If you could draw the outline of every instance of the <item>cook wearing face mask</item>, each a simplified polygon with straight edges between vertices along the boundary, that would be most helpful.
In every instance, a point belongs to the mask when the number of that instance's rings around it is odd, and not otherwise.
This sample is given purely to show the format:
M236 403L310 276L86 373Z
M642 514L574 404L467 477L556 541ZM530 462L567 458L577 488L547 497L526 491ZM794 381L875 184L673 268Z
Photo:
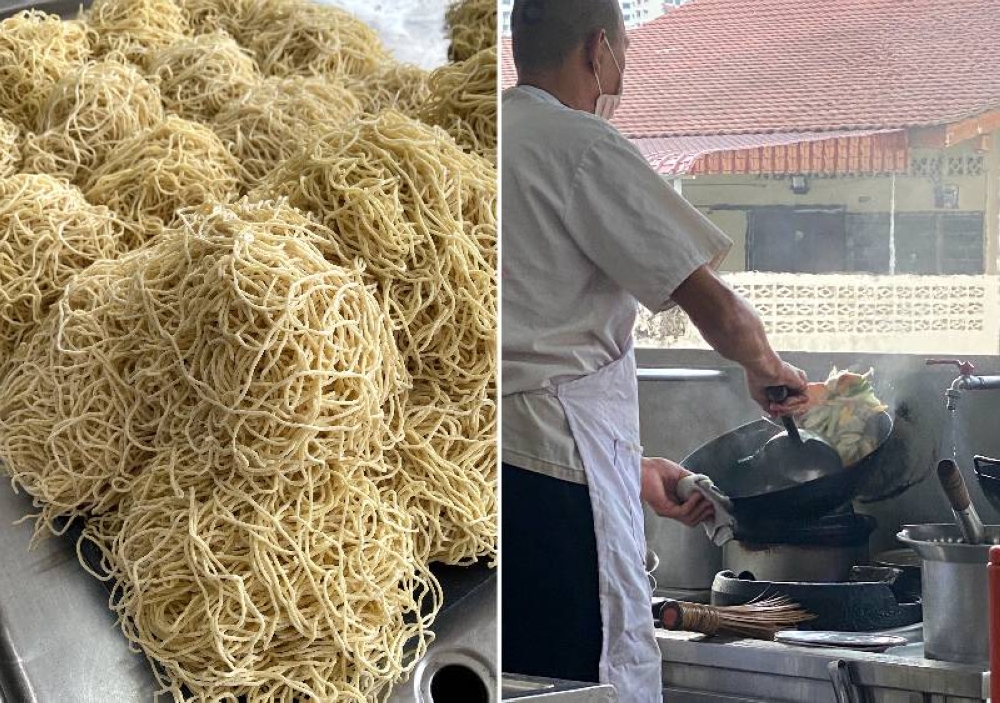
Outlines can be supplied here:
M617 71L617 80L618 88L613 93L609 94L603 91L599 73L595 65L594 73L598 91L598 96L595 103L595 113L598 117L610 121L621 101L624 85L624 78L622 68L624 57L621 63L617 59L605 33L602 38L603 44L611 58Z
M629 106L622 98L628 42L617 0L515 0L512 11L512 47L519 83L502 96L501 174L502 182L502 666L507 672L615 684L621 702L660 703L661 665L650 612L650 585L644 570L643 500L659 515L693 526L714 517L711 505L699 492L684 503L676 495L677 482L688 473L672 460L641 456L633 330L639 303L656 312L680 305L714 349L745 368L749 394L771 413L790 413L801 400L807 378L772 351L755 310L714 273L732 242L654 172L633 145L609 121ZM788 385L794 394L784 405L769 405L764 390L771 385Z

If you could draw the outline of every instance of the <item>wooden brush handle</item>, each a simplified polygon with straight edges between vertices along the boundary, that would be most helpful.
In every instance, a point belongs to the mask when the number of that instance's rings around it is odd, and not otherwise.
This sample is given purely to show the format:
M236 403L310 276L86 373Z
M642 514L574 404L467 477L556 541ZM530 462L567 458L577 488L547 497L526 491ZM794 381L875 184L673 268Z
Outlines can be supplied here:
M718 612L711 606L685 602L670 599L666 599L659 605L658 620L664 629L675 631L680 630L713 635L718 632L720 622Z
M937 470L939 480L946 494L957 519L965 540L969 544L981 544L984 540L984 527L972 503L964 480L956 463L952 460L948 459L939 462Z
M940 483L953 509L959 512L967 510L971 502L970 496L957 464L952 460L946 459L938 462L937 472Z

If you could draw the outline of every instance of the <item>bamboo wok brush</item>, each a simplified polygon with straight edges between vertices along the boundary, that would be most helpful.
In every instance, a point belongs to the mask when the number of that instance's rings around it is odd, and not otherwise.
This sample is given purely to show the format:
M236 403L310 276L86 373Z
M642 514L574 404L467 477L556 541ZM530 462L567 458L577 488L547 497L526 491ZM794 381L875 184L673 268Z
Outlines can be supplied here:
M655 609L657 621L667 630L680 630L711 635L724 632L757 639L772 640L777 632L816 618L797 604L783 597L773 597L735 606L712 606L667 599L659 601Z

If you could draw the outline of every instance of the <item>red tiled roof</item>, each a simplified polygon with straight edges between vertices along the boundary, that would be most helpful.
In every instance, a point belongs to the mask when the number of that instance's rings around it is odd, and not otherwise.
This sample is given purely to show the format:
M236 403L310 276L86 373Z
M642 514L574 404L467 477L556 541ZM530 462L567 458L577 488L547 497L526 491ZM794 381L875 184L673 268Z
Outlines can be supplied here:
M501 38L500 55L501 84L503 89L513 86L516 82L516 69L513 61L511 39L510 37L505 36Z
M694 0L631 32L624 97L614 122L629 137L638 137L901 128L950 123L1000 106L1000 0ZM514 83L508 41L505 45L504 86Z
M705 173L716 174L875 173L901 172L906 170L907 158L906 132L901 130L843 130L839 131L635 138L631 140L657 173L670 176Z

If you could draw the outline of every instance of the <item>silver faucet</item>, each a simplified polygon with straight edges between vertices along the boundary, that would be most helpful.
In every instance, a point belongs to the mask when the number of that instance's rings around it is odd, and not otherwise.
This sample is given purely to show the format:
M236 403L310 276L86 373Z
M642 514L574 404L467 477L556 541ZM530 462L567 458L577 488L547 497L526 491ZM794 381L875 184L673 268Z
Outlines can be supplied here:
M945 393L947 409L955 412L957 405L957 401L962 391L975 390L1000 390L1000 375L974 375L975 369L974 365L970 362L953 359L928 359L925 365L953 365L958 368L960 374L951 384Z

